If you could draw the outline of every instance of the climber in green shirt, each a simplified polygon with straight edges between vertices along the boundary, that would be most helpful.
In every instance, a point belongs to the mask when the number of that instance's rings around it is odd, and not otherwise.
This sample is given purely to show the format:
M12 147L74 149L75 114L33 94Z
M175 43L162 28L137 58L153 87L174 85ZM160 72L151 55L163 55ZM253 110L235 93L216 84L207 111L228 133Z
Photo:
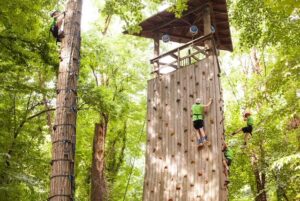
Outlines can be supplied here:
M232 136L240 132L241 131L243 131L244 135L244 147L248 146L247 145L248 139L249 141L250 136L252 136L252 135L254 120L251 114L252 113L248 111L244 113L244 121L248 122L247 123L246 126L236 131L231 134Z
M61 42L63 37L64 37L63 24L64 22L65 12L55 11L50 15L53 19L53 20L50 26L50 32L52 33L53 37L55 37L57 42Z
M211 145L210 144L205 133L203 128L204 126L204 121L203 123L204 117L204 109L208 109L212 102L212 99L210 99L209 103L205 105L201 104L201 100L202 99L198 98L196 99L196 103L192 105L192 115L193 125L194 127L197 131L197 143L201 146L203 146L203 143L206 143L207 145Z
M226 143L224 143L222 148L222 152L224 153L223 165L224 169L224 173L226 177L225 184L225 185L229 184L228 175L229 177L229 167L231 164L233 157L233 150L228 147Z

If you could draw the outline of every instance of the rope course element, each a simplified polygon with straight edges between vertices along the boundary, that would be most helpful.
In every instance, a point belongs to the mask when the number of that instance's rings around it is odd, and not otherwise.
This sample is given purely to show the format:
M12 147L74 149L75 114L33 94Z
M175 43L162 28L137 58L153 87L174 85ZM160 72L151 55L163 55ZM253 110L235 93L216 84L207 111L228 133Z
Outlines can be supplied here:
M71 201L75 200L74 199L71 194L58 194L51 196L46 200L49 201L53 198L58 197L69 197Z
M70 163L74 163L74 160L70 159L62 158L64 159L55 159L51 160L51 162L49 163L53 164L53 162L64 161L69 161Z
M74 178L74 175L70 175L66 174L65 175L63 174L61 175L54 175L50 177L50 179L58 177L67 177L71 180L75 179Z
M73 143L69 140L65 139L64 140L60 140L52 141L52 144L58 143L62 143L66 144L69 143Z
M57 94L58 94L62 91L66 91L67 93L74 92L72 93L77 94L77 89L72 89L66 88L68 89L56 89Z
M70 126L74 128L76 131L76 126L73 124L57 124L53 126L53 130L55 131L57 127L62 126Z

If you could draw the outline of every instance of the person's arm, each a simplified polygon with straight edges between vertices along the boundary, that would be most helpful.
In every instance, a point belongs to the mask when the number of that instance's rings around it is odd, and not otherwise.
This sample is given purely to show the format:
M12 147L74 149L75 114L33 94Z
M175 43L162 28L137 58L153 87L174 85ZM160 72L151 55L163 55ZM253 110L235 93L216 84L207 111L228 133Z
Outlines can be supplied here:
M213 100L212 99L211 97L209 101L206 105L203 106L206 108L208 108L211 104Z

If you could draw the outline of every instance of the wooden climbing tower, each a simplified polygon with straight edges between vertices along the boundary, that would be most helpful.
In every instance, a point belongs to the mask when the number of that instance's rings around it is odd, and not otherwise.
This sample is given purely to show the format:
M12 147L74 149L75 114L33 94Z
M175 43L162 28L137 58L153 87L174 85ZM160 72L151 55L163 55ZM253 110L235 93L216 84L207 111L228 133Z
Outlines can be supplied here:
M220 49L232 51L232 43L230 34L227 10L225 0L206 1L202 0L193 0L188 2L188 8L179 19L166 10L151 17L141 23L142 31L135 35L154 39L154 50L155 58L150 61L154 66L153 70L154 78L148 81L147 137L146 167L144 185L143 201L228 201L227 188L224 184L226 179L222 162L224 158L221 148L224 142L224 121L222 91L220 83L220 69L217 56ZM191 107L197 98L201 98L205 104L212 97L213 102L205 117L205 131L212 144L211 147L205 147L199 150L196 141L196 136L191 117ZM171 41L179 42L184 44L171 51L161 54L159 52L159 42L163 35L167 35ZM166 74L161 74L161 70L167 66L174 68L173 72ZM198 28L198 33L191 34L190 28L194 25Z

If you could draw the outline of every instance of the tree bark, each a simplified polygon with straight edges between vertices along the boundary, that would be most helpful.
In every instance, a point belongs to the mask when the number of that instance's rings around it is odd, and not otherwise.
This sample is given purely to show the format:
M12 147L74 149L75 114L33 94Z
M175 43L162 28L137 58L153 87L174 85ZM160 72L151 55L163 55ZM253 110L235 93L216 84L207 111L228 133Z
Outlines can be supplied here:
M80 48L81 42L80 31L82 0L69 0L67 4L64 25L64 32L65 36L62 41L59 70L57 85L56 114L55 122L53 127L52 142L52 162L50 192L49 201L69 201L74 200L75 183L74 174L75 147L76 141L77 96L77 79L79 74Z
M92 162L91 179L92 177L91 186L91 201L103 201L107 200L107 187L104 173L105 167L105 159L104 161L105 153L105 141L107 129L107 121L105 120L101 120L100 124L95 124L95 130L93 144L93 157Z

